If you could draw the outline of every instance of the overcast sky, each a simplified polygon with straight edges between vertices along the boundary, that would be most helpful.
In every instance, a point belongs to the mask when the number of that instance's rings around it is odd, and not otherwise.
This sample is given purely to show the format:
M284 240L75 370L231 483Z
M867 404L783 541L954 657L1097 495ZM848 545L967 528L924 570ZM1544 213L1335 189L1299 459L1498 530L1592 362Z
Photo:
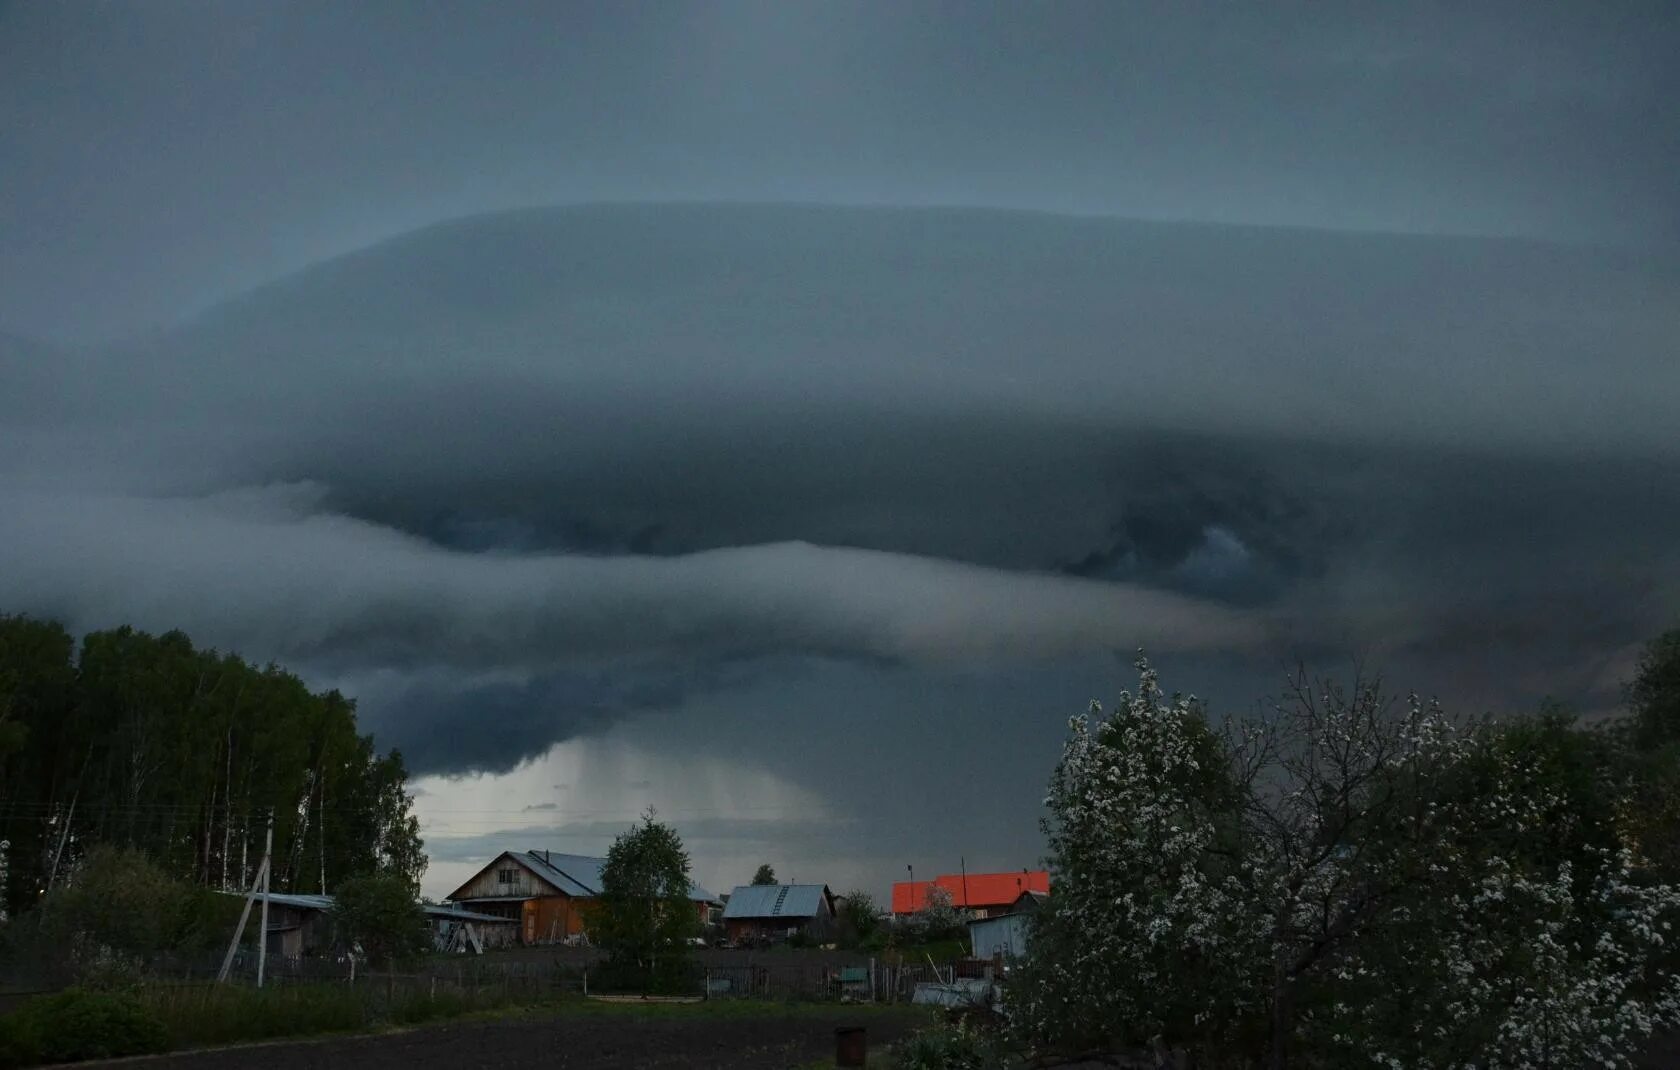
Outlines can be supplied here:
M1433 232L1524 234L1625 242L1680 240L1674 176L1680 166L1680 10L1670 3L1223 4L1219 3L777 3L526 4L209 2L0 3L0 329L59 337L102 336L164 321L249 284L417 225L479 210L580 200L723 199L1008 206L1119 215Z
M502 847L599 852L641 807L654 805L688 835L701 881L725 889L768 860L785 875L880 891L901 874L1034 864L1041 792L1071 715L1124 687L1138 646L1219 712L1249 711L1296 657L1337 672L1359 660L1462 711L1529 709L1553 695L1591 712L1612 708L1639 645L1680 615L1680 62L1680 12L1671 5L600 4L0 3L0 610L54 615L74 627L172 627L358 695L363 723L410 757L439 894Z

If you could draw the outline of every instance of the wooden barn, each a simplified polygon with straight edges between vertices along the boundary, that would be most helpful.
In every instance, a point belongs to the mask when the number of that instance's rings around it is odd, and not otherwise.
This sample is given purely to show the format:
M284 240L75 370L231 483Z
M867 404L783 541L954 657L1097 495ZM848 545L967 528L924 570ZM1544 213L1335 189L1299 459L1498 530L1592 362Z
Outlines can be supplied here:
M446 898L451 904L477 913L493 915L519 923L518 939L524 946L579 942L586 933L588 912L600 894L603 858L537 850L503 852ZM689 892L703 924L718 904L715 896L694 884Z
M731 892L722 916L727 938L738 943L772 942L786 939L798 932L820 938L831 933L835 916L834 897L826 885L740 885Z
M268 893L267 953L288 960L343 950L333 915L334 896L314 894ZM444 906L424 904L419 908L426 916L438 948L479 951L517 943L517 922L513 919ZM251 925L257 925L262 897L260 893L253 898Z
M332 911L335 902L331 896L308 894L270 893L268 897L268 922L266 936L268 954L289 959L318 954L331 948L335 938ZM255 923L260 916L253 905L251 921Z
M519 943L519 923L514 919L475 912L452 906L429 904L422 907L433 930L434 944L438 950L481 952L515 945Z

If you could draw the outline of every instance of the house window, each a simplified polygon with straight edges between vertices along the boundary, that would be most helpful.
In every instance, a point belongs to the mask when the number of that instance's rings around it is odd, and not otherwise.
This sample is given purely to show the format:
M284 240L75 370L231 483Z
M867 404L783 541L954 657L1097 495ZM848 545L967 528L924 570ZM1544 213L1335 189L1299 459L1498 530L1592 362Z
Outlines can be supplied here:
M517 883L517 870L513 868L498 869L498 883L504 885L511 885Z

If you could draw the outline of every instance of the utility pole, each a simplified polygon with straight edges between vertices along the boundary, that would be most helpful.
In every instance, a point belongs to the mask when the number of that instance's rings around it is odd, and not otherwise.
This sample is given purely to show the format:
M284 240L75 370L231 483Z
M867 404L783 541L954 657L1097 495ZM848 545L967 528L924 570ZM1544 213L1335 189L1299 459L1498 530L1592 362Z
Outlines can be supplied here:
M271 811L269 816L264 855L256 875L247 894L241 915L218 975L217 982L224 982L229 978L233 962L260 886L262 899L258 968L258 987L262 986L266 948L269 883L271 864L273 816Z
M962 886L964 903L964 908L968 910L971 906L966 879L966 863L965 856L959 856L960 861Z
M269 914L269 901L271 870L273 827L273 812L271 808L268 819L265 840L262 887L262 899L260 920L257 983L258 989L263 988L267 945L267 926Z

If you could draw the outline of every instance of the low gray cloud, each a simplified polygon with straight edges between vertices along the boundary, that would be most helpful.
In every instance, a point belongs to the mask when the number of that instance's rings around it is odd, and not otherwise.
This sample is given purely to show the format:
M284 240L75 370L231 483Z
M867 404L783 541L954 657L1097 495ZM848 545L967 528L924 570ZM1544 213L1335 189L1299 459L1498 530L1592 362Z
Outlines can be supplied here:
M478 554L451 551L345 516L296 510L293 492L210 499L163 499L20 491L7 495L0 521L0 599L83 624L111 624L126 619L153 628L180 626L218 642L304 660L527 668L647 652L697 651L728 657L784 649L910 660L1053 654L1123 642L1175 647L1251 645L1264 635L1264 622L1240 612L1149 588L995 570L887 552L792 543L713 550L672 558Z

